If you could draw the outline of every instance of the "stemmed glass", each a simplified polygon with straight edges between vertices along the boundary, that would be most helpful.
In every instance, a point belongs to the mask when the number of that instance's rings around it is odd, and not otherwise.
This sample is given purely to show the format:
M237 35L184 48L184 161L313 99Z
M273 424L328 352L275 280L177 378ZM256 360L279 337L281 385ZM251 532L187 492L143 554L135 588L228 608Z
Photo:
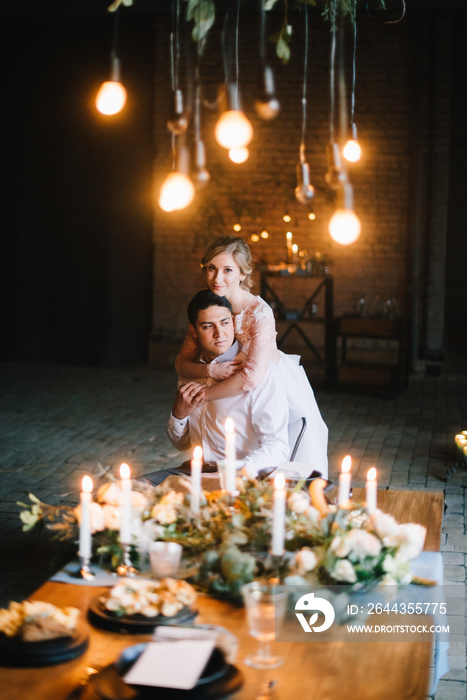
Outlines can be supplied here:
M258 639L258 646L257 651L243 659L248 666L258 669L271 669L279 667L283 662L283 657L272 654L270 642L274 641L285 614L288 592L285 586L276 585L255 581L242 586L242 594L245 602L250 635Z

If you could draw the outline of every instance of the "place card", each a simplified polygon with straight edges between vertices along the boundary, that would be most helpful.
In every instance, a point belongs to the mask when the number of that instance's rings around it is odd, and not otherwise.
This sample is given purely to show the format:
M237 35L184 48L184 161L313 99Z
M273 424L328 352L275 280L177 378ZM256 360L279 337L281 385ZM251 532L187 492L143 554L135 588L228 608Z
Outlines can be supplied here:
M213 640L179 640L167 642L150 642L125 676L124 681L129 684L190 690L195 686L207 663L213 651L215 644Z

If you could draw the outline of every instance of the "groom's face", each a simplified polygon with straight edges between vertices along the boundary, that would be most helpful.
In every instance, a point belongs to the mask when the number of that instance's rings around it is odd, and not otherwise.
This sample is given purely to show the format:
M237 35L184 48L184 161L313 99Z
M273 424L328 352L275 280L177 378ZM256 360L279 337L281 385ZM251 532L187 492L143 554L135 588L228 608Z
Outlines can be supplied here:
M232 315L228 308L217 306L212 306L199 311L196 323L196 327L191 326L192 332L197 338L204 352L205 358L209 362L225 352L230 348L234 341L234 331Z

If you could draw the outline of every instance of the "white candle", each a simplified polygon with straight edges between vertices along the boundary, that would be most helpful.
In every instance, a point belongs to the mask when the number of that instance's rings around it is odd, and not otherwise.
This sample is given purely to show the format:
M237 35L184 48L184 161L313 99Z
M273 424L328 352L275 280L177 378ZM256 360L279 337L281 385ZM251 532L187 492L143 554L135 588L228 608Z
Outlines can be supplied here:
M236 453L235 442L236 438L233 419L229 417L225 422L225 487L227 492L232 493L236 490Z
M122 463L120 467L121 484L121 512L120 535L120 542L124 544L130 544L131 538L131 499L132 483L130 477L130 468L126 463Z
M367 473L366 490L366 507L369 513L373 513L376 509L377 505L377 482L376 478L377 474L376 470L373 466Z
M203 460L203 451L201 446L195 446L193 453L193 457L191 461L191 509L193 513L198 514L200 505L201 480L201 476Z
M290 231L286 233L287 255L287 263L291 263L293 258L293 250L292 235L292 231L291 233Z
M80 520L79 541L79 554L82 559L89 559L91 556L91 512L90 514L93 484L92 479L87 475L82 478L82 490L80 494L81 516Z
M274 482L273 511L272 537L271 552L272 555L281 556L284 551L285 529L286 496L285 481L284 473L279 472L275 477Z
M351 458L348 454L344 459L342 463L341 472L339 476L338 504L340 506L347 506L350 499L351 469Z

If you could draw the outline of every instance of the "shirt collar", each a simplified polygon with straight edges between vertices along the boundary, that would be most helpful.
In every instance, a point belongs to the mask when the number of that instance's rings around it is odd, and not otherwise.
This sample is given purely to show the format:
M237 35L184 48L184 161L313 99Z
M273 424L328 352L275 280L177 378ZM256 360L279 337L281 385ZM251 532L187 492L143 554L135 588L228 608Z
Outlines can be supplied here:
M241 350L242 348L238 340L235 340L234 342L226 352L220 355L211 362L214 363L220 363L230 361L234 359ZM202 354L200 360L205 363L207 363Z

